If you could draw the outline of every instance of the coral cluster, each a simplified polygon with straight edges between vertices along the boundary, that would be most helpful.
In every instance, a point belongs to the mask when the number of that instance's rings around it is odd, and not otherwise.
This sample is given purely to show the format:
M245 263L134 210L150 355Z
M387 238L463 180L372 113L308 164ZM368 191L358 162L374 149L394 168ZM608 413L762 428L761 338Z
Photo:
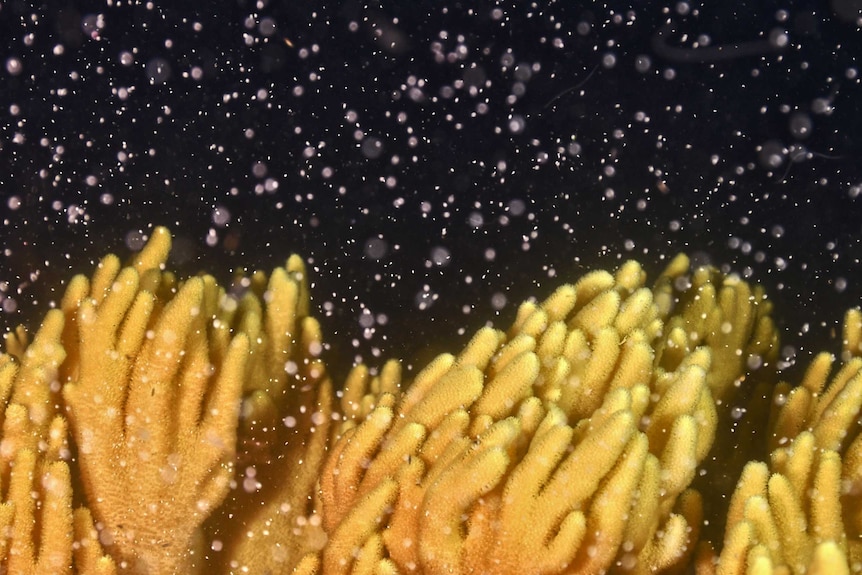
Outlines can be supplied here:
M310 315L305 267L296 255L271 273L237 277L228 291L207 275L180 280L164 269L171 243L167 229L155 228L145 248L124 268L114 256L105 257L91 278L73 278L58 309L51 310L31 340L23 327L6 335L6 353L0 356L0 426L0 564L7 573L463 574L682 573L713 574L848 573L862 571L862 313L847 312L840 368L829 354L818 355L799 387L777 381L774 367L778 342L763 289L676 256L650 287L639 264L626 262L614 274L594 271L543 300L523 303L510 329L481 328L458 354L442 354L406 382L396 360L376 370L357 364L344 381L334 386L323 363L321 327Z

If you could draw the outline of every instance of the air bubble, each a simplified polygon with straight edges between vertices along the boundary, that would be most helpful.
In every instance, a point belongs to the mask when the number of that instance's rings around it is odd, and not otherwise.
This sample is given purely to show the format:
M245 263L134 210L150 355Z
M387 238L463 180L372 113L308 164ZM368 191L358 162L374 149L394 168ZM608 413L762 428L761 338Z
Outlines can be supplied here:
M813 127L813 123L810 116L808 114L801 112L793 113L789 120L789 130L794 137L798 139L803 139L808 137L811 133Z
M652 63L651 58L647 55L643 54L639 55L635 58L635 67L636 71L643 74L649 71L652 67Z
M15 57L11 57L6 60L6 69L9 74L13 76L17 76L21 74L23 70L23 64L20 58Z
M163 84L171 77L171 69L170 64L166 59L160 58L153 58L146 64L145 71L150 83L154 85Z

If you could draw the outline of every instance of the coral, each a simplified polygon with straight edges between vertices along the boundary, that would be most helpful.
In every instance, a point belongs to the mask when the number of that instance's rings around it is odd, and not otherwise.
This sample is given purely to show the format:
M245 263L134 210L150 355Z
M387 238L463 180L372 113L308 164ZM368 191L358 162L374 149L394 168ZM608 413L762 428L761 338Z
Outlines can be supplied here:
M458 356L439 356L399 395L397 378L389 375L378 391L356 389L368 381L366 377L349 377L342 411L359 414L335 440L320 483L323 525L331 537L319 560L323 573L363 572L363 564L401 572L440 573L524 573L545 573L654 572L683 566L694 549L702 520L701 495L688 488L715 439L717 418L715 395L731 385L726 348L734 346L733 366L754 354L768 354L774 338L771 325L758 310L763 301L737 280L699 272L694 283L701 296L672 304L672 285L689 270L685 257L672 262L654 290L644 287L645 273L634 261L623 265L615 276L597 271L557 290L545 302L522 304L513 326L505 333L485 327ZM734 320L740 329L721 329L722 324Z
M728 512L728 525L723 547L719 557L706 548L699 560L699 573L741 574L746 573L841 573L858 572L862 563L862 427L859 417L862 406L862 360L859 356L862 327L859 310L851 310L845 315L843 364L829 380L835 359L830 354L820 353L813 361L800 386L791 389L786 383L775 387L776 409L770 426L772 451L768 463L753 461L747 464L737 485Z
M228 291L207 275L180 280L165 269L171 242L167 230L155 227L145 248L125 267L114 255L104 258L91 278L75 277L58 308L49 312L32 340L23 328L8 333L0 364L2 411L0 447L0 565L13 573L358 573L681 573L839 573L861 563L862 442L858 420L862 396L862 312L850 311L845 319L843 366L833 374L833 357L818 355L799 387L777 381L774 366L778 341L764 290L709 267L692 268L684 255L673 259L650 287L640 265L628 261L614 273L595 271L537 301L522 303L509 330L482 327L459 353L438 356L407 381L399 361L391 360L378 369L356 364L342 384L333 385L322 359L323 335L310 310L306 271L296 255L271 273L237 276Z
M305 392L327 398L324 368L293 349L300 344L307 349L319 347L319 326L305 316L308 303L301 261L293 258L267 278L259 274L239 281L248 292L241 298L229 297L210 275L179 281L163 269L172 242L166 229L156 228L146 246L130 265L123 267L114 255L104 258L91 279L79 275L71 281L59 309L50 311L31 344L24 329L7 335L7 353L0 358L0 386L5 404L0 474L5 501L2 518L12 534L5 544L5 563L13 573L199 573L214 563L202 543L223 536L226 527L204 523L237 509L252 509L257 482L239 496L235 488L238 464L247 477L258 464L263 478L273 458L267 450L286 434L272 432L283 418L296 417L297 439L309 434L310 425L304 413L303 390L287 383L315 373ZM306 492L313 487L314 470L309 446L298 440L297 456L285 462L310 461L307 467L298 466ZM278 483L267 476L268 484L290 492L297 483L280 475ZM72 511L73 490L82 507ZM251 517L240 526L248 530L257 519ZM273 304L264 305L264 288ZM318 440L318 460L325 446Z
M221 353L215 353L212 317L216 317L219 294L211 278L190 278L165 301L155 296L164 281L157 267L167 255L169 240L166 231L158 230L135 264L119 271L115 258L103 261L90 287L80 275L70 284L63 306L74 318L80 343L64 364L63 396L77 449L77 462L89 507L102 526L100 537L120 566L136 573L190 572L199 552L194 536L204 519L225 499L233 474L238 408L249 351L249 338L241 331L233 335Z
M3 402L2 435L0 442L0 492L4 500L0 507L0 526L3 534L0 540L0 562L7 573L34 574L68 573L74 564L76 572L108 575L116 572L113 560L103 552L99 543L91 537L92 521L86 509L73 510L73 493L70 460L68 422L58 407L59 371L67 356L61 343L64 316L61 310L51 310L32 343L22 328L5 335L7 353L0 355L0 398Z

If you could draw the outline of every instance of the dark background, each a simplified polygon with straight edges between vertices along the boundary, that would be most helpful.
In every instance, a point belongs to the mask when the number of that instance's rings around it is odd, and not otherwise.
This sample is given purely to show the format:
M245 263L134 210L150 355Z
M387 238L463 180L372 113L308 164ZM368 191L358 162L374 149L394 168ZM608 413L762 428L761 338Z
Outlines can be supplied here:
M719 3L465 2L133 1L105 2L2 2L0 15L0 324L7 330L22 322L34 327L74 273L87 272L109 250L128 256L154 224L169 225L176 237L172 264L187 275L204 269L226 281L236 269L269 269L296 251L310 262L313 302L330 346L326 359L338 374L359 358L376 365L393 356L423 361L439 350L456 351L474 330L489 320L504 328L524 297L544 297L556 286L596 267L612 268L635 257L655 275L666 258L682 251L763 284L775 302L788 378L816 349L836 350L842 310L860 303L862 118L860 1Z

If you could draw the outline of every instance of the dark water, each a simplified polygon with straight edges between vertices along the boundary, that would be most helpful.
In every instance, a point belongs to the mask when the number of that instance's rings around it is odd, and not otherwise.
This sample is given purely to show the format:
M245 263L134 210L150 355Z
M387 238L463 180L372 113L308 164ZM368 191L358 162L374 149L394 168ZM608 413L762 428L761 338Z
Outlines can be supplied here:
M586 270L636 258L656 273L663 259L683 251L764 284L776 303L789 370L816 349L837 349L833 334L845 309L861 299L862 160L862 34L858 0L823 2L676 3L506 2L145 2L112 0L108 2L1 2L0 12L0 322L7 330L22 321L34 326L74 272L88 271L107 250L127 255L154 224L170 225L177 239L173 265L187 274L205 269L225 279L237 268L270 268L297 251L311 262L314 304L330 345L328 361L340 370L359 357L378 364L374 356L424 358L442 349L456 350L474 329L488 321L505 326L522 298L543 295Z

